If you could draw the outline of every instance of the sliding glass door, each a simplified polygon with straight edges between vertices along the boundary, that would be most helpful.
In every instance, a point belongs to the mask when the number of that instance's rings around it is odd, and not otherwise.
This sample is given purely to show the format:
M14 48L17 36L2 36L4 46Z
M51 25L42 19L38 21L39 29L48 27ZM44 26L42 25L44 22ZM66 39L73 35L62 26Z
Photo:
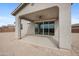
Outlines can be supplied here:
M36 23L35 26L35 34L41 34L42 36L43 32L43 25L44 27L43 22L40 23Z
M35 26L35 34L46 35L54 35L54 22L38 22L40 23L36 23Z

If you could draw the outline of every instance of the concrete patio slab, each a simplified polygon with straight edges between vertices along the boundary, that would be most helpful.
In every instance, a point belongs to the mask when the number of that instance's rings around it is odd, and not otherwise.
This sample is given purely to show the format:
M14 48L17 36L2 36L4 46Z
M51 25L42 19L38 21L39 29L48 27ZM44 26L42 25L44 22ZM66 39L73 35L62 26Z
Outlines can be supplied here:
M56 48L57 50L57 45L55 44L56 42L52 39L54 38L47 36L49 37L45 36L47 37L43 36L38 36L28 35L30 36L27 36L21 40L24 40L25 42L29 42L29 43L41 46L50 48L55 49Z

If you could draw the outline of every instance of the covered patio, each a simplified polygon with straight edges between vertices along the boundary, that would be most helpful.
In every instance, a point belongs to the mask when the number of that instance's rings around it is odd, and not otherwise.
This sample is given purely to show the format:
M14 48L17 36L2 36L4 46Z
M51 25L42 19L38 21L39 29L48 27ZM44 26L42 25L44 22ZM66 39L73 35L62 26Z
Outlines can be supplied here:
M29 23L32 27L33 26L32 28L31 26L31 34L29 34L30 31L28 31L28 33L23 36L21 34L21 38L25 40L27 40L27 42L28 42L39 45L48 47L57 48L58 46L58 41L54 38L55 34L55 30L56 26L55 25L55 21L58 21L59 16L58 18L59 14L59 8L56 6L42 10L27 14L23 15L20 16L21 21L24 20L29 22L28 25ZM21 23L21 27L20 31L21 31L23 26ZM22 34L22 32L19 33Z
M30 34L35 35L39 35L37 34L45 36L43 35L51 35L54 36L55 34L55 30L56 26L55 22L58 21L59 15L59 8L56 6L42 10L31 13L23 15L20 16L20 21L21 25L20 28L21 26L20 31L21 31L23 26L22 24L22 20L28 21L28 24L32 25L30 24L34 25L33 28L31 28L33 32L33 33ZM28 32L27 35L29 34ZM21 33L22 32L20 32L20 33ZM50 34L50 33L51 33L52 34ZM21 37L22 37L22 36L21 35Z
M40 39L37 41L36 38L38 39L40 36L44 36L42 37L47 37L51 38L49 37L52 36L52 41L50 41L51 44L50 44L51 45L53 46L52 43L55 41L55 46L59 47L60 48L64 48L71 49L71 37L70 39L71 35L71 23L70 19L71 21L70 17L71 18L70 16L71 12L70 14L71 7L70 9L71 5L72 4L64 3L66 4L60 3L62 4L56 3L52 4L48 3L45 4L41 3L35 3L33 4L29 3L27 4L21 4L17 9L16 8L12 14L16 16L16 34L19 39L21 39L26 38L28 42L29 39L27 39L28 37L26 36L31 36L32 34L32 36L31 40L32 40L32 39L34 35L35 40L33 39L35 44L35 42L37 43L38 41L43 44L44 41L42 41L41 40L44 38L41 37L41 39L40 41ZM45 40L47 43L48 41L47 45L49 46L49 42L50 39L47 39ZM31 42L33 41L31 41L29 41Z

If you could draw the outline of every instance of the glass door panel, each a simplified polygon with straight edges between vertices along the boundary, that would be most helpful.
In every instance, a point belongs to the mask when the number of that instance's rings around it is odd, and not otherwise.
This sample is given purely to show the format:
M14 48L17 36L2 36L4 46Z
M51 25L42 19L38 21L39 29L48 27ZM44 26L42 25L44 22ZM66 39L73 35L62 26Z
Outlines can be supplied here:
M38 24L35 24L35 34L39 34L39 29Z
M43 35L43 26L44 28L43 22L39 23L40 26L39 27L39 34Z
M54 22L49 22L49 35L54 35Z
M48 22L44 22L44 35L48 35Z

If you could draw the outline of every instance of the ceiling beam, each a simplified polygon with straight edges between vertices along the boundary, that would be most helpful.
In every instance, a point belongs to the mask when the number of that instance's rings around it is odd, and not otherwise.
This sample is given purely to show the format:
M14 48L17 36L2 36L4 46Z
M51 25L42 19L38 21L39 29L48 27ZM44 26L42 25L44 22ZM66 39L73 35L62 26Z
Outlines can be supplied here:
M33 22L33 20L27 18L22 16L18 17L21 19L27 20Z

